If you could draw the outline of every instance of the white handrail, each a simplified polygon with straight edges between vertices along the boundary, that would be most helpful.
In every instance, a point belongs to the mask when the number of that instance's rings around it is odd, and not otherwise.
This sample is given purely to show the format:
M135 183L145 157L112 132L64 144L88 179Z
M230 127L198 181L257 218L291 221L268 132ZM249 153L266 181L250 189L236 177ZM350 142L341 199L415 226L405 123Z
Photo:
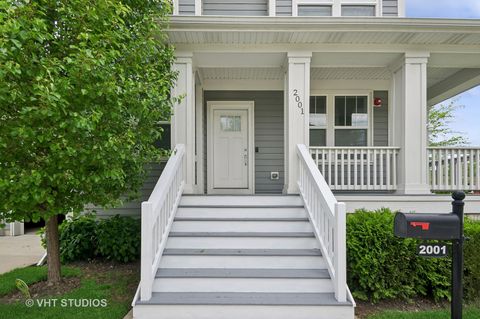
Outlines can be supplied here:
M332 190L379 190L389 191L397 189L397 161L400 148L396 147L310 147L310 153L316 165L328 183Z
M172 225L183 190L184 185L183 168L183 158L185 150L184 145L178 144L168 161L148 200L142 203L141 210L141 269L140 292L140 299L143 301L149 300L152 294L153 282Z
M428 147L429 171L429 177L432 190L443 191L451 191L456 190L473 191L480 190L480 147Z
M330 188L317 167L312 158L308 149L305 145L297 145L297 152L299 159L299 177L298 184L301 196L313 226L315 234L319 242L322 253L326 261L329 272L334 284L335 297L338 302L345 302L347 297L346 268L346 211L345 204L337 201Z

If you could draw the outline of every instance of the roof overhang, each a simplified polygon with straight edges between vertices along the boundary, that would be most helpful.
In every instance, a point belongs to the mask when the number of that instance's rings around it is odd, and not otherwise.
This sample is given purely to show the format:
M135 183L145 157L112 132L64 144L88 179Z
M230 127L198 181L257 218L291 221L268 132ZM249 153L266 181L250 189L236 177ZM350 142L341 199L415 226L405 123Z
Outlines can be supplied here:
M340 44L415 44L460 45L464 46L473 45L480 45L480 19L461 20L453 19L420 19L398 18L350 18L280 17L244 17L176 16L171 18L169 33L172 43L198 43L199 38L204 43L222 43L231 44L236 42L240 44L287 44L291 43ZM237 39L227 37L229 33L237 34ZM316 37L304 36L315 33ZM190 36L184 36L183 32L188 32ZM252 35L261 34L259 38ZM214 37L215 34L224 36Z
M313 52L312 67L322 68L337 67L386 67L405 52L430 52L429 67L430 72L428 98L430 106L480 84L480 19L413 19L407 18L285 17L184 16L173 16L168 31L170 42L180 51L193 51L197 53L199 67L241 68L252 67L278 67L284 52L305 51Z

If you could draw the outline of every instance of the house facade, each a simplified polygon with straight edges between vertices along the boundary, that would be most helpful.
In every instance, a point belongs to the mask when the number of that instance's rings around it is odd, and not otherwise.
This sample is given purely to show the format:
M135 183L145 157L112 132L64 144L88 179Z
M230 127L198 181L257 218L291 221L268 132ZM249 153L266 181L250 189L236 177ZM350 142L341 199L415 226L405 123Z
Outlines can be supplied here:
M298 193L296 179L298 173L295 148L297 144L307 145L320 170L333 190L349 203L352 210L373 194L393 203L393 195L415 195L422 205L433 207L427 196L433 191L474 190L480 188L480 177L475 164L478 160L476 148L428 148L426 122L429 107L479 84L478 21L457 20L405 19L404 1L376 0L342 1L200 1L186 0L176 2L169 35L177 51L176 69L180 72L175 94L186 96L174 111L172 122L172 145L186 144L186 192L198 194L274 194ZM236 110L225 116L216 111L219 107ZM242 129L237 133L224 131L226 124Z
M405 0L175 0L169 31L169 40L176 50L174 68L179 74L172 94L183 99L174 107L171 122L162 124L171 142L172 154L148 197L141 205L142 227L141 281L132 304L136 318L354 318L355 302L346 284L346 213L358 208L373 209L383 207L419 212L448 211L450 197L438 193L456 190L476 191L480 189L480 147L432 148L428 145L427 123L429 107L480 84L480 20L405 19ZM466 205L466 212L480 212L480 200L470 195Z

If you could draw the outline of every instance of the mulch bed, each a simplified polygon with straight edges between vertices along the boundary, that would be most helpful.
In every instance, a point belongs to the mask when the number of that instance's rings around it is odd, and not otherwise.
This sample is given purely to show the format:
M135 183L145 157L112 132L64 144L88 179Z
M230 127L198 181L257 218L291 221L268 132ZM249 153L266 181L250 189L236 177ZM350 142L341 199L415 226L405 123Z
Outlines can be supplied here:
M382 301L376 304L371 303L362 301L357 301L357 306L355 310L356 318L362 319L376 313L388 310L394 310L411 312L415 312L433 310L439 310L448 308L450 304L444 301L443 302L435 303L433 300L425 298L419 298L414 300L409 301L401 300L388 300Z
M123 278L127 276L134 276L139 278L139 272L140 266L138 262L123 264L101 260L93 260L86 262L77 262L66 264L70 267L76 267L81 269L80 277L73 277L63 278L60 285L50 286L46 281L42 281L29 285L30 296L35 299L47 297L51 297L60 296L65 294L80 287L82 279L94 279L98 283L108 283L116 280L116 278ZM25 297L19 290L13 293L0 298L0 303L9 304L24 301ZM138 284L138 279L128 284L127 289L134 292ZM115 299L122 301L120 296L111 296Z

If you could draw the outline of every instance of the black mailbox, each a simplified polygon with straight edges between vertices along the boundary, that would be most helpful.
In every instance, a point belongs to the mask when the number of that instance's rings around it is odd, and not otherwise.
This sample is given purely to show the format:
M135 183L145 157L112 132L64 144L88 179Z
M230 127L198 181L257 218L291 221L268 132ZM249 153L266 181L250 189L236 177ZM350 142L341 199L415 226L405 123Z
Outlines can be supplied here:
M403 213L397 213L394 220L394 232L396 236L403 238L431 239L434 240L452 240L461 238L461 229L459 216L455 214L425 214Z

